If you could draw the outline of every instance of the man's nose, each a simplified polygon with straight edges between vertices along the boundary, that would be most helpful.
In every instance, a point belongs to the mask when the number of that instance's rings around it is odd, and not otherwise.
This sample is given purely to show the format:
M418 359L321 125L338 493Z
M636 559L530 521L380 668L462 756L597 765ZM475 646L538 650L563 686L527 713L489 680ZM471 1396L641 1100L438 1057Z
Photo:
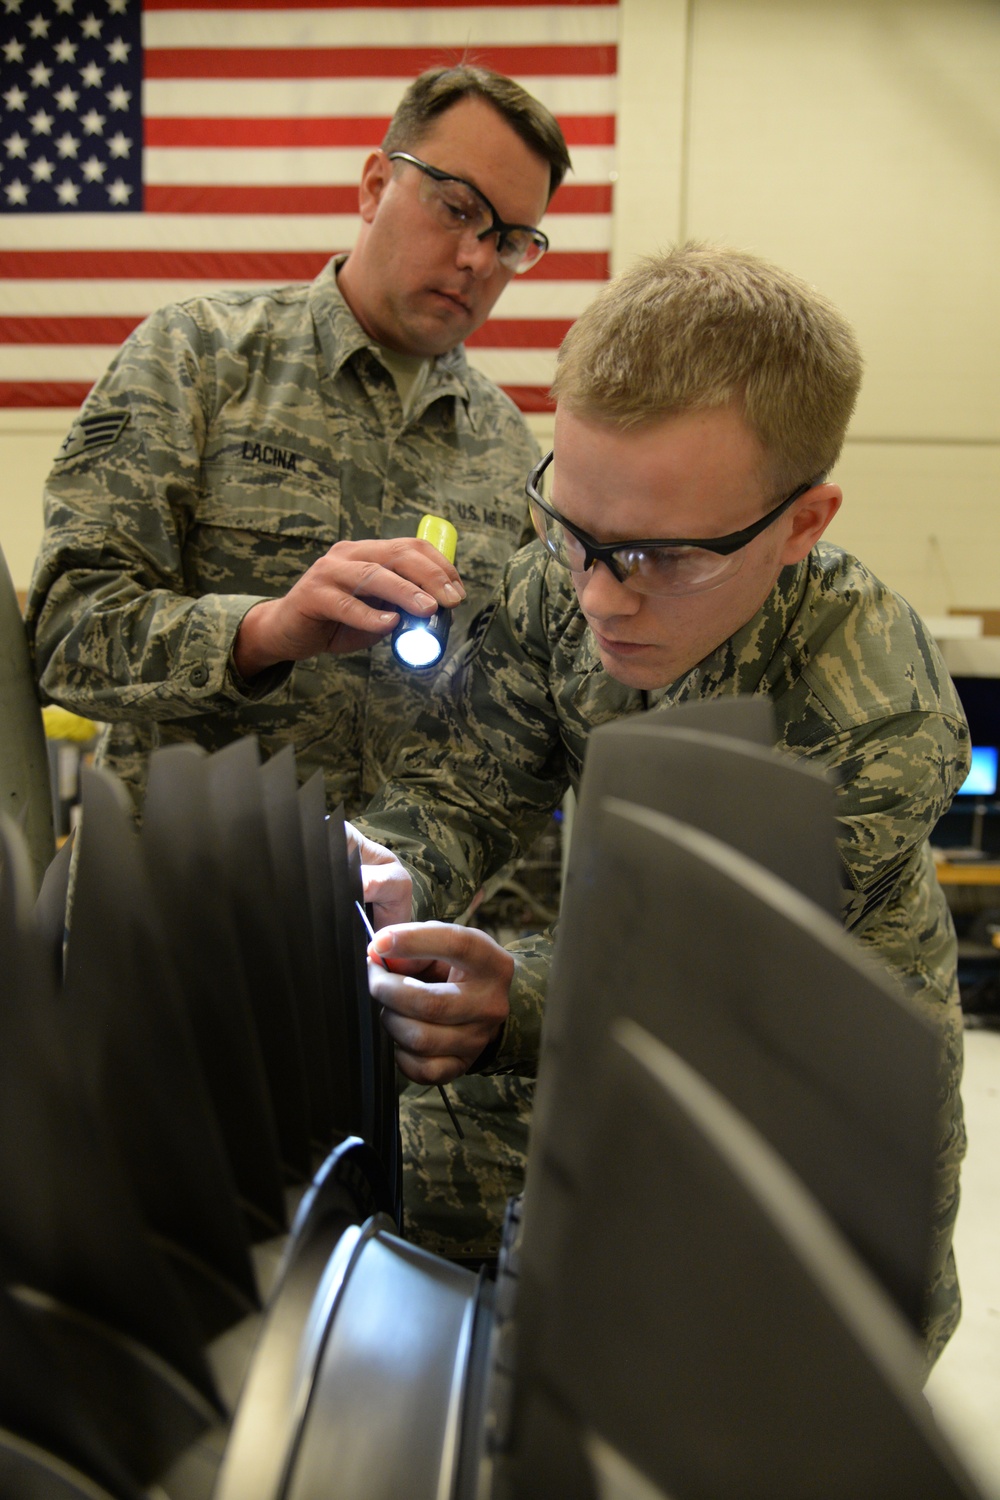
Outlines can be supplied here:
M608 566L600 561L595 561L583 575L583 580L579 587L579 596L588 613L600 619L607 619L635 614L642 605L642 596L627 587L616 578Z
M497 265L497 235L490 233L480 238L471 230L460 237L456 262L461 269L469 268L477 277L485 278L492 274Z

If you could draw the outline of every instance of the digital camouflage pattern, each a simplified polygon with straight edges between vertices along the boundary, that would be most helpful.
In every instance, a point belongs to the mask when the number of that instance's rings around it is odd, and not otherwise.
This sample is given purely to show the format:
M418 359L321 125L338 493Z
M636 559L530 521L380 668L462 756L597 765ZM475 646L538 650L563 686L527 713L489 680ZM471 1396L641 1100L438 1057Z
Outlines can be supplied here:
M192 739L212 751L248 732L258 735L265 756L291 742L302 779L323 768L329 805L358 810L384 781L399 736L425 701L433 674L409 674L397 665L387 642L345 657L325 655L263 673L249 685L235 676L229 657L240 621L254 602L283 593L336 541L413 535L423 512L451 519L460 534L457 561L468 599L454 614L449 650L456 651L526 529L524 478L538 450L514 404L468 365L461 347L438 359L405 421L394 381L337 290L335 266L328 265L314 283L259 292L221 292L164 308L135 330L93 391L54 464L45 492L45 533L29 596L27 621L43 697L107 725L98 754L141 799L149 753L158 745Z
M834 773L844 923L902 982L942 1033L941 1126L935 1256L926 1344L929 1360L935 1357L958 1321L959 1301L951 1243L965 1139L959 1091L963 1045L954 930L928 847L928 837L968 770L968 730L953 686L927 630L907 605L853 558L833 546L820 543L803 563L784 570L760 613L707 658L665 689L643 695L606 675L566 572L536 544L508 564L502 589L468 647L439 686L434 712L422 716L389 784L360 821L369 835L393 847L412 869L418 916L454 917L488 874L529 844L570 785L578 786L589 731L624 715L722 695L769 695L774 705L779 746ZM545 935L519 943L509 1022L490 1070L505 1077L464 1077L451 1086L471 1138L463 1151L432 1093L411 1101L406 1120L407 1210L414 1235L435 1250L470 1257L495 1253L505 1201L521 1184L552 939Z

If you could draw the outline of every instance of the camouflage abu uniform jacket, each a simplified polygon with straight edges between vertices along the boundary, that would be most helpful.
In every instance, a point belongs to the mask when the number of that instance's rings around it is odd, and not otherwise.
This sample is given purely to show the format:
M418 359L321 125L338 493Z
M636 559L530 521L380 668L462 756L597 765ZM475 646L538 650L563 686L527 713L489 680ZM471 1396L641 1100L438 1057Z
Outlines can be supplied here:
M758 616L671 686L645 696L606 675L567 575L537 544L518 553L507 568L503 588L434 703L439 716L424 715L390 782L362 820L367 832L396 849L413 873L418 915L452 916L463 907L482 879L530 840L569 785L577 786L590 729L641 709L730 694L766 694L773 700L780 746L835 772L844 923L899 977L942 1027L946 1044L940 1221L939 1323L928 1335L942 1343L957 1317L957 1289L947 1260L964 1139L958 1090L962 1050L953 925L934 872L927 837L967 772L968 734L961 707L935 646L909 606L845 552L821 543L802 564L785 570ZM420 1239L434 1249L489 1254L505 1197L519 1189L551 944L545 937L518 944L511 1014L491 1071L509 1076L467 1077L453 1085L470 1125L461 1149L431 1093L424 1094L407 1127L413 1216Z
M349 656L323 656L264 672L249 685L236 678L228 658L241 618L260 598L280 595L337 540L412 535L425 510L446 516L460 532L457 562L469 596L452 623L452 650L461 643L476 612L486 603L525 526L524 478L538 451L514 405L490 382L468 366L461 347L438 359L405 422L393 379L338 292L332 261L312 284L257 292L222 292L161 309L131 336L92 393L55 463L45 495L46 530L29 597L28 622L44 697L108 725L100 754L141 797L148 754L158 744L193 739L211 750L253 731L267 754L292 742L302 778L322 766L330 805L362 806L383 781L399 735L423 703L430 685L397 667L386 642Z

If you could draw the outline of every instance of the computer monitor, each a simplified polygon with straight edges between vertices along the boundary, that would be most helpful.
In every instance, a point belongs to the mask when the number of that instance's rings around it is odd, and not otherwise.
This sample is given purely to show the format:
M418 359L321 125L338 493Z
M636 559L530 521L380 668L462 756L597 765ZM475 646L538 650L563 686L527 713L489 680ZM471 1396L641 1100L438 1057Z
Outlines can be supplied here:
M990 799L997 795L997 773L1000 756L1000 677L958 676L953 681L969 724L972 748L972 764L968 775L957 794L960 799Z
M998 747L973 744L971 748L971 765L967 776L958 790L958 797L991 798L997 796Z
M1000 820L991 815L998 800L997 778L1000 767L1000 678L959 675L953 680L968 721L971 739L971 764L968 774L935 828L932 841L953 859L1000 858Z

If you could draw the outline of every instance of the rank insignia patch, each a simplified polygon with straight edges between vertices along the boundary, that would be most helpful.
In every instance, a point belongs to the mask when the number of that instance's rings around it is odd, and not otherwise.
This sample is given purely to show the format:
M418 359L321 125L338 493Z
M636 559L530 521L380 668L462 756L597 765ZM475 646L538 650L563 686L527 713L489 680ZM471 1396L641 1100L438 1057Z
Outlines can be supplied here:
M85 417L76 422L64 442L57 456L57 461L66 460L115 443L130 422L130 412L120 410L110 410L101 413Z

